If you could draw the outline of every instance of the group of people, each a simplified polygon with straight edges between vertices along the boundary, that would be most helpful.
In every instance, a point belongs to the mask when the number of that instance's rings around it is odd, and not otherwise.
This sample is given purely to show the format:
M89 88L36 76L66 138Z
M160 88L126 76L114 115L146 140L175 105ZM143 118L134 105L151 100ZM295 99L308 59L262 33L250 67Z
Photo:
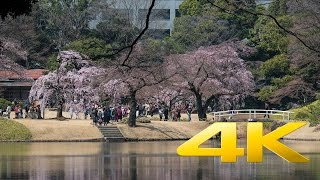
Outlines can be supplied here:
M40 105L35 106L34 104L30 106L28 103L16 102L15 101L11 103L13 104L11 105L7 105L7 106L4 111L4 109L0 108L0 116L2 116L5 114L8 119L10 119L11 117L11 112L15 112L14 113L15 116L12 118L16 119L28 118L35 119L41 119L41 112Z
M185 110L188 116L188 121L191 121L192 107L193 106L189 106L186 108L181 107L183 106L179 106L172 108L171 112L172 114L171 116L173 121L180 121L181 117L181 111L183 111ZM160 120L161 122L164 117L164 121L168 121L169 117L169 108L165 106L164 108L160 107L158 111L159 113Z
M116 108L110 107L106 107L102 108L96 105L94 106L85 108L85 118L86 120L89 115L92 120L94 125L102 125L106 126L111 120L115 120L113 121L118 122L122 120L122 118L127 116L129 112L129 109L125 107L119 106Z

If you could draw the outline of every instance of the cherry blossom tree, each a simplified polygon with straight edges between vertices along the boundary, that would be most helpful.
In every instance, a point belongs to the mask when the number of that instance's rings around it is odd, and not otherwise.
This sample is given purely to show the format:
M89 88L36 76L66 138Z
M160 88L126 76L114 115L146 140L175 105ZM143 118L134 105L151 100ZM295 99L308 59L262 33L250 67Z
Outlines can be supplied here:
M165 82L158 85L147 87L142 90L143 96L138 96L142 98L143 98L144 101L153 104L157 104L163 106L169 107L169 111L175 106L182 103L183 104L189 104L190 102L194 103L194 99L191 93L187 90L175 87L170 84L168 84Z
M58 57L58 61L60 61L60 66L57 70L39 78L33 85L30 92L29 99L31 101L39 100L42 110L49 103L55 102L58 107L57 118L62 118L62 113L63 105L67 105L65 106L68 107L72 106L80 111L84 109L86 105L100 101L100 97L98 92L99 86L95 85L94 81L96 77L104 73L104 69L98 68L94 66L90 65L89 60L84 56L76 52L72 51L61 51Z
M163 64L163 57L156 53L154 54L148 53L143 45L136 45L133 52L129 59L126 54L118 59L110 62L105 75L101 77L100 82L104 92L110 95L113 99L117 98L126 97L129 99L130 109L128 125L131 127L136 127L136 109L138 101L144 98L150 87L158 85L166 80L170 77L167 73L163 73L164 69ZM122 65L124 60L126 61L126 65Z
M206 112L209 105L215 100L220 100L221 104L230 106L233 103L238 102L248 95L252 91L254 84L252 74L247 70L243 60L239 56L236 49L231 46L227 43L224 44L199 48L198 50L184 54L172 55L167 58L166 72L170 73L175 72L177 73L169 80L171 85L183 89L185 89L191 92L195 98L199 119L206 118Z

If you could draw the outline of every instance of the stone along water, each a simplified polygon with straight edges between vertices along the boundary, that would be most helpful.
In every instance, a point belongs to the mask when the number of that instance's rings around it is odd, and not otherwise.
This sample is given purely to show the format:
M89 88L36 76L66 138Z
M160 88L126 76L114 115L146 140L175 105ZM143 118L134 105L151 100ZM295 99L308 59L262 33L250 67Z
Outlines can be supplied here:
M219 157L179 157L176 153L176 149L183 141L172 141L170 142L137 142L115 143L98 143L94 142L90 143L0 143L0 179L33 179L37 180L52 179L73 179L78 180L113 179L144 179L148 180L177 179L189 180L198 179L287 179L320 179L320 142L310 142L288 141L284 143L310 159L310 163L289 163L269 151L265 153L263 163L246 163L246 157L240 157L237 163L221 163ZM218 142L214 141L209 141L206 146L216 146ZM240 142L240 147L244 147L246 142Z

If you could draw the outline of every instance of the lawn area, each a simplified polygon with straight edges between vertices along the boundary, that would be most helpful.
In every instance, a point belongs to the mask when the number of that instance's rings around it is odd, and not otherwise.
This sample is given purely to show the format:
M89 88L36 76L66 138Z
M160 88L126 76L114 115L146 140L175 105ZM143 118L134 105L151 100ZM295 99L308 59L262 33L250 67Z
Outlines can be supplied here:
M54 120L48 120L24 119L16 120L25 126L30 129L32 136L32 141L86 141L98 139L102 139L103 137L98 128L92 125L90 120L68 120L64 121Z
M10 120L0 119L0 141L16 141L31 140L32 136L31 132L30 131L27 127L22 124L15 121Z

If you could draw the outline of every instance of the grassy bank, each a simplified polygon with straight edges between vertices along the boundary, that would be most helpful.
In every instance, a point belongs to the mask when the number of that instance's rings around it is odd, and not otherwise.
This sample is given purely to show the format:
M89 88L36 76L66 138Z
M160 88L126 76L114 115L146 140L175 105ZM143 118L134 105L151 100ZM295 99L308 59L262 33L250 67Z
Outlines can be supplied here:
M305 120L309 121L311 126L315 126L320 123L320 100L318 100L306 106L304 106L300 108L292 109L291 111L295 113L292 115L292 119L297 120Z
M0 119L0 141L20 141L31 140L32 136L32 135L29 129L25 126L15 121L9 120Z
M102 139L103 137L98 128L92 125L90 120L70 120L66 121L50 120L40 120L24 119L22 120L17 120L31 130L32 136L32 140L35 141L89 141L93 140Z

